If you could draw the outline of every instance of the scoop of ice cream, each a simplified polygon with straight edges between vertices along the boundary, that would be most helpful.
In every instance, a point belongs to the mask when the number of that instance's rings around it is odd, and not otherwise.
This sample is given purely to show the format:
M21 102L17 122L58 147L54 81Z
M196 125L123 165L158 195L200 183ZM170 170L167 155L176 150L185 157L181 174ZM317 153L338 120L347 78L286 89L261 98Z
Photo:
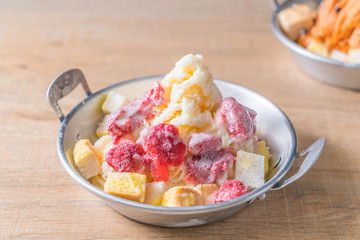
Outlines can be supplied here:
M164 97L170 100L167 106L153 121L153 125L163 122L167 122L177 126L183 126L178 129L180 129L201 128L211 119L211 113L217 109L221 101L221 93L213 82L213 78L204 63L201 55L194 55L190 54L185 56L177 62L174 69L168 74L164 78L160 83L164 90Z

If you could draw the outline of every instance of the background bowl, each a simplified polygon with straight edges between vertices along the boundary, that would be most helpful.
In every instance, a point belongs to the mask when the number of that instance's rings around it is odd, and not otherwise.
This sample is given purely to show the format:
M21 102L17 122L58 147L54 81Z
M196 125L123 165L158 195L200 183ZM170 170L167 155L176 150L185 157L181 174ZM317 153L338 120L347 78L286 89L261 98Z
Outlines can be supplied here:
M273 0L275 10L272 17L272 29L275 35L280 41L285 46L290 50L296 62L304 72L313 77L324 82L342 87L360 90L360 64L348 63L335 60L313 53L307 50L288 38L281 29L276 15L283 10L295 4L307 4L314 10L323 0L288 0L281 4L278 4L277 0Z
M296 180L308 171L320 155L325 144L325 138L320 139L300 154L296 154L297 141L295 131L289 119L278 107L266 98L255 92L235 84L216 79L215 82L224 97L232 96L241 103L257 112L257 134L268 143L271 154L269 179L263 186L247 194L232 200L216 204L190 207L180 207L172 208L149 205L127 200L108 194L94 186L81 176L74 163L72 154L74 146L77 140L87 138L94 142L97 138L95 132L98 123L102 120L103 116L101 105L106 95L110 91L116 90L130 99L140 96L151 87L154 81L162 80L163 76L152 76L134 79L116 84L92 94L81 71L74 69L65 72L56 77L50 86L47 93L49 102L54 109L61 123L57 141L57 149L62 165L71 177L84 188L102 199L108 205L118 212L132 219L149 224L170 227L179 227L194 226L221 220L237 212L258 198L262 200L269 189L279 189ZM70 93L80 82L88 96L82 103L79 103L65 118L57 101ZM295 158L306 155L306 156L298 172L287 180L279 182L290 168Z

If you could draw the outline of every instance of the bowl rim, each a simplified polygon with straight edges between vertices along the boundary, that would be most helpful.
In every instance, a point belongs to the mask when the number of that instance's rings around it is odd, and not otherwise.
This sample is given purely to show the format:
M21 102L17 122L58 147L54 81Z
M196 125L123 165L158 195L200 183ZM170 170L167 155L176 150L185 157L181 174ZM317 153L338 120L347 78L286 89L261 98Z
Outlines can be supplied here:
M298 0L286 0L286 1L280 4L279 5L273 13L272 18L271 24L272 30L275 36L279 39L281 43L287 47L287 48L296 53L302 55L315 61L323 62L324 63L334 65L338 67L342 67L352 69L356 69L360 68L360 64L354 63L344 62L337 60L336 60L313 53L297 44L297 43L289 39L278 26L277 21L277 14L281 11L285 9L287 5L293 2L300 1ZM309 0L299 0L302 1L309 2ZM313 0L311 1L313 2L317 2L319 1Z
M64 119L61 124L57 137L57 151L61 162L66 171L77 183L90 192L103 199L114 203L121 204L128 207L132 207L151 212L174 214L187 214L207 212L230 208L245 203L249 203L256 198L260 196L272 188L272 186L281 180L291 167L296 156L297 143L296 132L291 122L287 116L278 106L268 99L260 94L254 91L234 83L214 78L214 82L222 82L242 88L245 90L250 92L260 98L264 99L280 112L284 118L287 126L291 130L290 133L292 139L292 143L289 143L292 147L289 158L283 166L277 171L275 175L262 186L240 197L227 201L209 205L194 206L188 207L169 207L157 206L133 201L121 198L107 193L93 185L85 179L73 168L68 160L63 146L64 140L64 134L68 123L71 119L78 111L82 106L94 98L114 88L134 82L159 79L163 78L166 75L152 75L142 77L134 78L111 85L92 94L75 106Z

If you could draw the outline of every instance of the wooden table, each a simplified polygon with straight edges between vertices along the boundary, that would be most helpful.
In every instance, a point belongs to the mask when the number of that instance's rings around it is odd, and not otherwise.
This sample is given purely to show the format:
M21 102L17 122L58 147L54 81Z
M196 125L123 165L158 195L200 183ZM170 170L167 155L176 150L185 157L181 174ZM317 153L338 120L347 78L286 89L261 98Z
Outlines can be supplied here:
M9 1L0 2L0 230L0 239L87 239L91 238L114 239L283 239L360 239L360 233L360 140L360 93L327 85L305 75L294 62L289 52L273 35L270 28L271 8L269 1L144 1ZM93 91L101 89L111 84L135 77L169 72L177 60L189 53L202 53L213 76L243 85L264 95L281 107L291 120L296 130L299 144L298 150L302 150L320 137L327 137L328 142L322 155L310 171L303 178L281 190L269 192L265 201L256 201L244 210L221 222L203 226L183 229L174 229L149 226L125 218L104 205L102 201L76 184L65 172L59 161L55 145L59 123L45 96L47 88L53 77L64 70L77 67L83 70ZM79 88L60 103L66 113L85 97L84 92ZM302 161L296 161L290 173L295 173Z

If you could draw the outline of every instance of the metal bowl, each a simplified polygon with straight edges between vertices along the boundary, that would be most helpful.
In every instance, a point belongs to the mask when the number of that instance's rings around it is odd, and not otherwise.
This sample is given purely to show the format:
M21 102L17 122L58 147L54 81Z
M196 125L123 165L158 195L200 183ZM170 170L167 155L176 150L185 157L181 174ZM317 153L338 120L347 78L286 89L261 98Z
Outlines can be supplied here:
M279 12L295 4L307 4L314 10L323 0L288 0L279 5L278 0L273 0L273 5L275 9L272 18L272 29L275 35L280 41L284 45L290 50L295 60L302 70L309 75L324 82L338 86L348 88L360 90L360 64L348 63L335 60L313 53L302 47L287 37L281 29L277 16Z
M152 76L133 79L113 85L92 94L81 71L74 69L65 72L56 77L50 86L47 93L48 99L61 123L57 139L57 150L62 164L69 175L84 188L102 199L109 206L126 217L148 224L169 227L183 227L200 225L218 221L234 214L257 199L264 200L266 191L279 189L299 178L309 170L321 153L326 141L323 137L299 154L296 153L297 143L295 131L289 119L275 104L259 94L241 86L221 80L216 79L215 82L224 97L233 96L241 103L257 111L257 125L258 133L270 146L271 158L269 178L263 186L247 194L232 200L215 204L190 207L178 207L172 208L149 205L127 200L107 193L95 187L82 177L74 164L72 153L75 144L78 139L89 138L93 143L97 138L95 132L98 123L102 120L103 116L101 109L101 104L109 91L115 90L130 98L141 95L150 88L154 81L161 80L163 76ZM80 82L89 97L79 103L65 118L57 101L70 93ZM287 180L280 181L290 168L295 158L299 157L306 156L298 172Z

